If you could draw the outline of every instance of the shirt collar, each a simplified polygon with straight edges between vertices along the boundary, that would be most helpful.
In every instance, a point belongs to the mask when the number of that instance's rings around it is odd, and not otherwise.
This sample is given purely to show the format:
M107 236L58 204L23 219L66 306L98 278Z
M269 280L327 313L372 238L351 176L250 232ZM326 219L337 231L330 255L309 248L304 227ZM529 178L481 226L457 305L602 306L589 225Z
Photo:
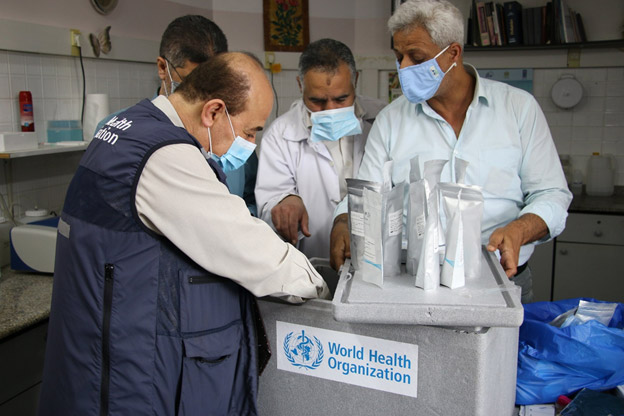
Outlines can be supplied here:
M471 101L471 106L476 105L477 101L480 101L487 105L489 104L489 98L487 92L475 67L469 64L464 64L464 68L470 75L474 77L476 81L475 86L475 90L472 102Z
M153 99L152 102L155 106L165 114L176 127L184 128L184 125L181 120L175 109L167 97L163 95L159 95L159 96Z

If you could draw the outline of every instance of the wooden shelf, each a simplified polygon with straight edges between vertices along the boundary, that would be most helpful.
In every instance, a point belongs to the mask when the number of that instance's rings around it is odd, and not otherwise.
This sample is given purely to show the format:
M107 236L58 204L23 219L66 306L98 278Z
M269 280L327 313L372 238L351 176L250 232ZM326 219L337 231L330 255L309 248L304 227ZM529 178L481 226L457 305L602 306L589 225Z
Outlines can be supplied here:
M0 152L0 159L12 159L50 154L73 152L85 150L89 144L89 142L73 142L70 144L63 144L51 143L39 144L38 148L19 150L8 152Z
M552 44L528 45L516 45L494 46L479 46L465 45L464 50L467 52L498 51L509 51L532 50L564 49L598 49L617 48L621 49L624 48L624 40L602 40L604 41L599 41L576 43Z

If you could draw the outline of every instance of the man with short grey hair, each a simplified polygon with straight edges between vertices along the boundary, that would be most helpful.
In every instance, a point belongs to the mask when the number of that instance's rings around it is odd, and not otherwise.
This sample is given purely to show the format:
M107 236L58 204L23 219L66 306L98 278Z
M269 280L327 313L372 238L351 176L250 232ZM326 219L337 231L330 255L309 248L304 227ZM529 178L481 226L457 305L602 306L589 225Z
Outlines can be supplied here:
M304 99L295 101L289 111L275 120L263 136L260 147L258 173L255 191L259 216L274 228L281 237L295 245L309 257L327 258L329 254L329 235L335 205L347 194L346 179L356 175L363 155L367 135L377 114L385 104L379 100L357 96L355 90L358 77L353 56L350 49L344 43L331 39L321 39L310 44L300 56L298 83Z
M451 182L454 175L454 161L459 158L469 162L465 183L483 187L484 205L481 241L491 251L496 252L508 277L523 289L522 302L531 301L531 273L526 264L534 249L534 245L555 237L563 231L571 197L544 114L531 94L503 83L481 78L474 67L463 63L462 56L464 35L463 18L458 9L446 0L412 0L400 5L388 23L393 39L398 71L403 95L380 112L370 133L358 178L378 182L382 181L382 168L385 161L394 160L393 181L409 180L410 160L418 154L421 168L426 161L436 159L449 160L442 173L442 181ZM331 260L333 267L338 268L349 255L349 236L346 201L342 201L337 210L331 237Z

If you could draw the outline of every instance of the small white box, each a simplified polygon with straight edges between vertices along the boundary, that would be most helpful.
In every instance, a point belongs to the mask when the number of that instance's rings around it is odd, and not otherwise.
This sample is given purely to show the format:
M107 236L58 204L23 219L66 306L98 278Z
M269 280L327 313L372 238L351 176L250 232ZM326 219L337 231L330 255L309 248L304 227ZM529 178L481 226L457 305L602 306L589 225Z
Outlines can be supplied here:
M35 132L0 132L0 151L7 152L29 149L36 149L38 146L38 138Z

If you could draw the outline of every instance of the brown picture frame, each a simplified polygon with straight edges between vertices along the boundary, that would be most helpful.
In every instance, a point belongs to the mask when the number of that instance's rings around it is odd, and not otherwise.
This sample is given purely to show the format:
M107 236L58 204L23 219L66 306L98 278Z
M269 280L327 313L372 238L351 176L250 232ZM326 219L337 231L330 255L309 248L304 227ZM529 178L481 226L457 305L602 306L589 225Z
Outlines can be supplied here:
M308 0L263 0L264 46L266 51L298 52L302 52L309 43L309 27Z

